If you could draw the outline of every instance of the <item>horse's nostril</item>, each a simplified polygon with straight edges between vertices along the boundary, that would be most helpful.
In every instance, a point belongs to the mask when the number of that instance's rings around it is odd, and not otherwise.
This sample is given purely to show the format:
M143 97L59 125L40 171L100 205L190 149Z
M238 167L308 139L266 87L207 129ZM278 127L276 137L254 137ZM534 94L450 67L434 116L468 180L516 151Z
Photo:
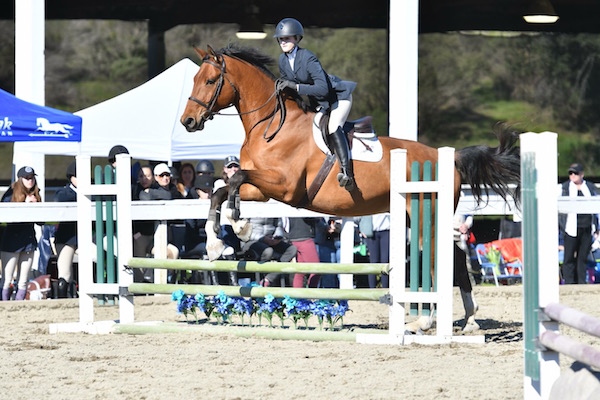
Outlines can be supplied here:
M193 128L195 124L195 120L191 117L189 117L185 119L183 123L185 127L189 129Z

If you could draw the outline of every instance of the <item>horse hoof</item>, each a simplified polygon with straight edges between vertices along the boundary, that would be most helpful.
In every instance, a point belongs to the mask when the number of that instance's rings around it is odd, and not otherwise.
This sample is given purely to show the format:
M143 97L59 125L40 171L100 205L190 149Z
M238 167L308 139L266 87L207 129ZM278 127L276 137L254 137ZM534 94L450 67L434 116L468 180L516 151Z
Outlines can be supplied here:
M462 331L464 333L472 332L476 331L480 329L480 326L474 321L470 322L467 322L463 328Z
M246 220L242 220L237 224L236 228L238 228L240 232L236 232L236 237L237 235L239 239L244 242L249 240L252 232L252 224L248 223L250 221Z
M405 330L413 334L421 334L425 331L430 330L433 324L433 318L425 316L421 316L421 317L414 321L405 324Z
M233 223L234 222L239 220L240 218L240 210L238 209L224 208L226 209L222 212L228 220Z
M209 261L213 261L218 259L222 255L224 250L225 250L225 246L221 240L211 243L207 243L206 248L207 254Z

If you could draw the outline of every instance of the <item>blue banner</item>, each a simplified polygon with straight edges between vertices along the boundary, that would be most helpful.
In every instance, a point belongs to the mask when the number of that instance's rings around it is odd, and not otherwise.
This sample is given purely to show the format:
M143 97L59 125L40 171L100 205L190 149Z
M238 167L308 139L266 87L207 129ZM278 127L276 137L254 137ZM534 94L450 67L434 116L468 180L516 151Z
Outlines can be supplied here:
M5 91L0 88L0 142L31 141L58 141L81 142L82 118L67 112L38 105L24 101Z

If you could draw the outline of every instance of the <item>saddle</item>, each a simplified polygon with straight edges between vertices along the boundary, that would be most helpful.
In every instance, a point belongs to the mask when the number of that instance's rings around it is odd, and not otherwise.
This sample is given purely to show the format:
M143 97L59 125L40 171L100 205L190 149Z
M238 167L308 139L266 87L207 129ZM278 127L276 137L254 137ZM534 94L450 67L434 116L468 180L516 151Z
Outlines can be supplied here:
M329 173L336 159L335 153L331 147L328 139L327 128L330 115L326 114L320 119L319 128L325 144L329 148L330 152L326 157L321 167L313 181L309 186L305 195L295 207L303 208L313 200ZM372 151L372 146L366 142L376 137L373 129L371 116L367 116L356 120L350 121L346 121L343 127L344 132L346 136L350 150L352 150L352 146L355 139L361 143L368 151Z
M352 149L353 143L353 139L355 138L361 142L364 146L369 147L361 138L368 137L372 137L375 133L372 123L372 116L366 116L359 119L351 121L346 121L343 127L345 133L347 138L350 150Z
M345 122L343 128L345 134L349 145L350 150L352 150L353 143L353 139L356 138L366 147L370 147L361 138L369 138L376 134L375 133L372 123L372 116L366 116L355 120ZM324 141L333 154L333 149L331 149L328 138L327 130L329 119L329 115L327 114L320 119L319 127Z
M352 121L346 121L344 125L344 131L350 134L351 132L360 133L373 133L374 131L372 124L372 116L366 116L359 119Z

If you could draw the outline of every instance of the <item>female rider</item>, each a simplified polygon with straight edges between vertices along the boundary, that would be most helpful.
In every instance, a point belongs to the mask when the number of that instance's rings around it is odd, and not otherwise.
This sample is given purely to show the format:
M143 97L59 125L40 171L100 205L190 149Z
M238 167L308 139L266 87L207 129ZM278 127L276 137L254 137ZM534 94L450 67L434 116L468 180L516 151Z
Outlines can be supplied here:
M278 91L288 88L296 91L301 95L307 95L312 103L317 102L319 106L315 121L316 125L324 115L329 112L330 116L328 130L331 144L340 162L340 173L336 176L340 185L350 192L354 186L353 170L349 164L349 147L342 127L348 117L352 104L352 93L357 84L349 81L343 81L336 77L328 75L322 67L317 57L311 51L297 46L304 34L303 27L300 22L292 18L285 18L277 24L274 36L277 40L283 53L279 57L279 69L281 77L278 81L277 87Z

